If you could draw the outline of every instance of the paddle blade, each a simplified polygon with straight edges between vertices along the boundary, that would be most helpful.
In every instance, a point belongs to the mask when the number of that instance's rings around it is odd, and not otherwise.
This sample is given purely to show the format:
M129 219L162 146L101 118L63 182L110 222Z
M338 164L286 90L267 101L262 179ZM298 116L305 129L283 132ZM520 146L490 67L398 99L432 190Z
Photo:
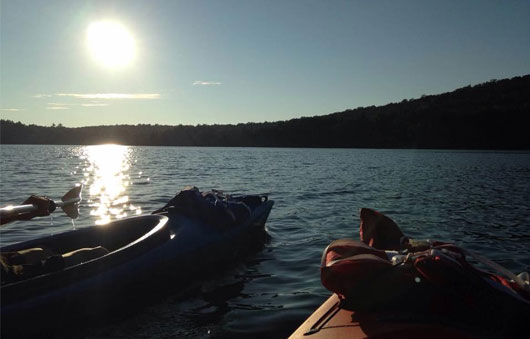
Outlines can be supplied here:
M62 210L64 211L66 215L72 219L76 219L79 216L78 205L76 202L75 204L73 204L62 206Z
M61 207L65 214L72 219L76 219L79 215L78 207L81 200L81 192L83 187L84 186L80 185L73 188L64 195L61 199L63 201L63 205Z
M77 201L78 203L81 199L81 193L83 186L81 185L77 186L76 186L66 193L61 199L63 202L70 201L78 199L80 199Z

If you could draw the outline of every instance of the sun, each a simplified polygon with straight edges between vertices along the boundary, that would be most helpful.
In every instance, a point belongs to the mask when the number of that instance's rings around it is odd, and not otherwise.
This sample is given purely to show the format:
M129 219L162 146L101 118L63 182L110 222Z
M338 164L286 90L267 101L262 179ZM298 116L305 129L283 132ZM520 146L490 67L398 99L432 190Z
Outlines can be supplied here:
M113 69L123 68L131 63L134 58L136 51L135 40L129 31L122 25L116 22L110 21L100 21L91 23L87 29L86 40L88 48L92 56L97 62L106 67Z

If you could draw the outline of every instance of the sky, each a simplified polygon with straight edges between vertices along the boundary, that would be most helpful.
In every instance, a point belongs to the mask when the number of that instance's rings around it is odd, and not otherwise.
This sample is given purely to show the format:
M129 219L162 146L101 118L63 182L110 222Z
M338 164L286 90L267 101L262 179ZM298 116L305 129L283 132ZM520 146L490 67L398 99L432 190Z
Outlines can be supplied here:
M0 0L0 117L28 124L49 125L60 123L68 127L123 124L230 124L285 120L306 116L322 115L359 107L385 104L418 97L425 94L438 94L472 84L530 74L530 1L445 0L393 1L264 1L246 0L200 1L116 1Z

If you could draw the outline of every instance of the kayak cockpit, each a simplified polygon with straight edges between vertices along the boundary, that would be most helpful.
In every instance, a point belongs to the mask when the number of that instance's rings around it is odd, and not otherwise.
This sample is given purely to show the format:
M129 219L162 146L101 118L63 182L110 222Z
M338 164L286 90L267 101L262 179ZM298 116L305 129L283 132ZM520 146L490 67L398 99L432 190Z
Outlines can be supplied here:
M109 265L120 262L124 259L136 256L169 240L169 231L166 226L167 217L156 215L145 215L115 221L105 225L88 227L84 229L74 230L63 233L4 247L1 252L2 278L2 288L14 283L18 283L25 280L69 270L79 266L85 266L94 261L104 261Z

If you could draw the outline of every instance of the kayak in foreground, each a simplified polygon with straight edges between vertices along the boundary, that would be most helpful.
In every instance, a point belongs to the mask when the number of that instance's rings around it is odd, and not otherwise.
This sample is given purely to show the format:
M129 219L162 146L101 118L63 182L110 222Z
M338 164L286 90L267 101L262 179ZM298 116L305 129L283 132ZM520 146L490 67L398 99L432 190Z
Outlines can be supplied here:
M263 241L265 232L264 226L273 204L266 196L246 196L233 198L217 194L215 204L200 198L197 190L193 193L197 200L181 198L190 194L181 192L156 214L133 217L112 222L106 225L84 228L8 246L1 248L3 267L1 295L1 310L2 334L27 329L28 323L37 328L42 327L53 329L76 323L69 319L85 320L87 316L99 318L116 311L116 307L134 309L141 299L148 299L152 295L160 296L164 287L176 288L234 262L241 254L253 249L256 242Z
M475 338L473 334L465 329L452 326L440 319L432 316L430 318L425 315L421 316L405 312L390 312L379 311L375 312L365 311L354 311L334 293L290 336L291 339L302 338L310 339L327 338L337 339L342 338L354 339L359 338L431 338Z
M361 209L360 241L342 239L332 242L324 251L321 264L321 279L324 286L335 294L329 299L294 332L291 338L396 338L453 337L463 338L474 337L512 337L522 333L528 333L530 312L530 287L527 272L517 276L485 258L452 244L436 241L420 241L407 238L390 218L371 209ZM478 263L489 271L475 267L470 261Z
M53 327L71 314L87 310L84 306L99 298L101 293L109 294L113 291L118 291L124 282L132 281L143 271L137 269L146 264L141 258L169 241L170 231L167 224L169 218L159 215L145 215L115 221L103 226L94 226L62 233L7 246L1 248L2 267L1 304L1 311L2 332L10 328L23 329L28 320L34 327L47 324Z

